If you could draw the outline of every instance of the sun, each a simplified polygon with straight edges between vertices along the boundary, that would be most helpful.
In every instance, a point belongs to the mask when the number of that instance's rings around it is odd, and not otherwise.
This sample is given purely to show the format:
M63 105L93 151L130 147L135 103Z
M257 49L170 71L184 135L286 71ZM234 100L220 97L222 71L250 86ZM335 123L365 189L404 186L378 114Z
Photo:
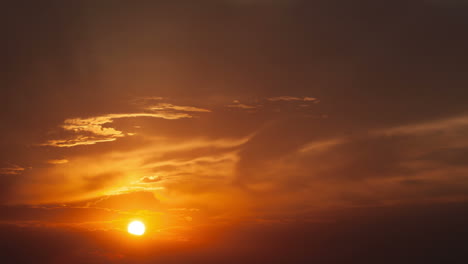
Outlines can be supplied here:
M142 235L145 233L145 228L146 230L144 223L143 223L140 221L134 221L130 222L127 229L130 234L141 236Z

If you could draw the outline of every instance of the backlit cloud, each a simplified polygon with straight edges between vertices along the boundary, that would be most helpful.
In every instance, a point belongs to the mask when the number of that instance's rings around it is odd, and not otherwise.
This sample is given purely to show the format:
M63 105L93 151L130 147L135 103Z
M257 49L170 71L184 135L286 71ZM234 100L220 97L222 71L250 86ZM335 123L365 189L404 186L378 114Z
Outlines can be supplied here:
M273 97L266 99L269 101L301 101L308 102L319 101L315 98L311 97L302 97L284 96L280 96L278 97Z
M17 175L22 173L22 172L26 169L22 167L14 164L11 164L8 166L0 168L0 175Z
M169 110L173 110L187 112L211 112L210 110L202 108L190 106L183 106L175 105L167 103L161 103L159 104L158 104L147 107L148 110L159 111Z
M160 176L146 176L142 178L139 180L143 183L153 183L158 182L162 180L162 177Z
M237 108L249 110L256 109L259 107L262 107L259 105L252 105L244 104L237 100L234 100L232 104L226 106L232 108Z
M64 164L70 162L66 159L51 159L53 160L49 160L46 162L50 164L57 165Z
M78 118L66 119L61 127L65 130L73 133L72 138L62 139L54 139L42 144L43 146L66 147L72 147L82 145L92 145L98 143L115 141L117 138L125 136L124 132L111 127L104 127L105 124L113 123L114 119L144 117L159 118L171 120L186 118L191 118L192 116L186 113L168 112L159 111L161 112L149 113L112 114L87 118Z
M2 45L0 113L0 263L119 263L245 263L419 263L465 263L468 229L468 99L467 7L444 8L429 1L225 0L161 1L28 1L33 5L11 0L1 11ZM137 219L145 223L148 232L139 238L128 235L126 228L129 222Z

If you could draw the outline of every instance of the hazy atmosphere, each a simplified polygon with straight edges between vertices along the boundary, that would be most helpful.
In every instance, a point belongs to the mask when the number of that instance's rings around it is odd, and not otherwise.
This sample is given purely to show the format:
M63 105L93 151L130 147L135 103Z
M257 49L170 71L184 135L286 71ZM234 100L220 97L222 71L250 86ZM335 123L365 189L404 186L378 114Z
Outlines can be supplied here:
M248 263L351 263L468 263L468 1L460 0L341 1L337 0L167 0L19 1L5 1L0 10L0 117L0 263L78 264L83 263Z

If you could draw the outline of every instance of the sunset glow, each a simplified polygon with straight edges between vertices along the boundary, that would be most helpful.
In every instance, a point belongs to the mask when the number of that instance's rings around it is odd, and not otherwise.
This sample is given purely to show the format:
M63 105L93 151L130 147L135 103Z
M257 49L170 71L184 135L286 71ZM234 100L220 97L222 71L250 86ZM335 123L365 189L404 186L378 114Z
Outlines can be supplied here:
M78 0L4 0L0 12L0 264L193 264L439 264L468 263L468 0Z

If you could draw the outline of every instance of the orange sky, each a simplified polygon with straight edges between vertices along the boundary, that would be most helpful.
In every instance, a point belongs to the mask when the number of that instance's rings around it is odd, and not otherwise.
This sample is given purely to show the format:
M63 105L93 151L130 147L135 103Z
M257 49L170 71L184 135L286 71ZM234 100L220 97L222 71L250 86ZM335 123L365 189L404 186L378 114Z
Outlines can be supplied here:
M259 0L181 1L82 1L75 3L48 0L43 3L7 4L1 14L5 40L0 46L3 62L1 78L0 229L0 263L30 263L28 257L17 254L19 248L29 248L31 258L44 258L38 263L62 263L75 259L77 263L199 263L261 263L290 260L294 263L358 263L346 259L354 254L365 258L362 263L371 263L393 252L397 256L392 262L408 256L418 264L451 256L458 261L462 243L453 230L463 230L468 194L468 130L466 31L466 5L433 1L392 1L381 6L373 1L359 1L353 4L342 1ZM144 221L148 232L138 239L126 233L127 224L134 219ZM421 253L428 248L441 252L439 258ZM39 245L41 240L52 240L48 246ZM337 249L342 255L332 257Z

